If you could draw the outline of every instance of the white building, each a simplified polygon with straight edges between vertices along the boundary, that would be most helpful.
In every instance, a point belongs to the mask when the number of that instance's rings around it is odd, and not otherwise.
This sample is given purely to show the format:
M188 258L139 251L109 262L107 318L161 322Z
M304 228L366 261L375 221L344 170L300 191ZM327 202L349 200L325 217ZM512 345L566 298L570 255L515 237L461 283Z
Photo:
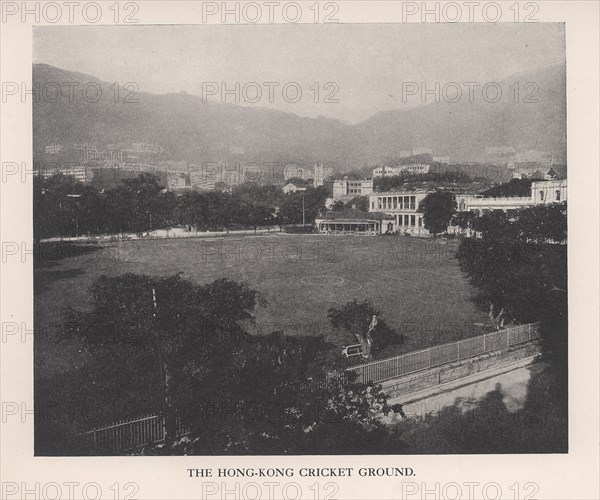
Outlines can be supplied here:
M439 156L437 157L433 157L432 160L434 162L442 164L449 164L450 162L450 157L448 156L443 156L445 157Z
M418 163L420 164L409 164L401 165L393 167L386 166L377 168L373 170L373 177L389 177L402 175L403 173L414 174L425 174L429 173L430 169L430 165L424 164Z
M482 195L456 194L457 211L475 211L481 214L494 210L501 210L506 211L515 210L541 204L555 203L559 203L567 200L567 179L560 180L543 180L532 182L531 191L531 195L527 197L483 197Z
M59 144L53 143L54 144L47 145L45 148L45 153L48 154L57 154L61 152L63 150L63 146Z
M333 200L350 199L359 196L363 196L370 195L373 191L373 179L359 180L345 178L340 180L334 180L333 185Z
M423 147L413 147L412 150L412 156L414 156L426 154L432 155L433 154L433 150L429 148Z
M200 171L193 171L189 173L190 177L190 183L191 187L195 187L199 189L206 190L214 190L216 181L214 174L207 173Z
M84 166L69 166L64 168L59 168L43 169L37 172L37 174L45 178L49 178L56 174L60 174L71 177L78 181L82 182L86 182L92 178L91 172Z
M298 192L307 190L307 187L298 183L287 183L282 189L283 193L286 194Z
M404 234L409 234L421 236L427 236L429 233L423 224L423 214L418 212L419 204L429 193L429 191L421 190L415 191L395 191L376 193L372 193L369 197L369 211L384 213L394 218L394 230Z
M290 179L297 178L305 180L313 179L313 171L307 167L306 169L293 164L291 165L286 165L283 170L284 180L288 180Z
M186 189L187 185L186 179L184 175L175 173L171 173L167 175L167 187L170 189Z
M532 192L532 199L534 204L538 204L559 203L567 200L567 182L565 178L560 180L548 180L532 182L531 190Z
M400 171L399 167L395 167L383 166L384 167L379 167L373 170L373 177L388 177L397 176L401 174L401 169Z
M400 166L401 172L405 172L413 174L425 174L429 173L430 169L430 165L426 164L409 164Z

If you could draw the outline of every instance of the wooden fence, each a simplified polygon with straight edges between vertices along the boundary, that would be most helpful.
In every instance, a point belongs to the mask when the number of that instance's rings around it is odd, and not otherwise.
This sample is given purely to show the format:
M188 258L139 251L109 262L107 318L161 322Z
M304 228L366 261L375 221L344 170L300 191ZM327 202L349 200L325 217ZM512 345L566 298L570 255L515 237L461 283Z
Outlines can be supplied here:
M500 349L516 345L540 338L539 327L538 323L517 326L482 335L461 340L402 355L347 368L347 371L355 371L358 375L357 381L364 383L372 382L377 383L392 379L438 366L477 356Z

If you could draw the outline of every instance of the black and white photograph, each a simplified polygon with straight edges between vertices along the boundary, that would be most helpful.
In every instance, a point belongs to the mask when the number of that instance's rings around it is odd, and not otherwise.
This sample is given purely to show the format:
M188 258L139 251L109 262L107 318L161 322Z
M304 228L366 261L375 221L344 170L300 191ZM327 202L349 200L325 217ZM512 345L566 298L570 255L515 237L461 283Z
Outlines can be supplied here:
M481 2L357 0L276 2L180 0L0 1L0 294L0 498L8 500L547 500L596 500L600 495L600 429L599 327L600 3L554 0Z
M479 2L376 0L245 1L159 0L62 1L0 1L0 499L13 500L595 500L600 499L600 315L600 202L600 3L556 0Z
M38 26L33 29L33 165L35 454L39 456L136 455L293 455L560 454L569 452L568 414L567 135L565 25L561 23L513 24L388 24L259 25ZM391 467L373 474L410 475L408 468Z

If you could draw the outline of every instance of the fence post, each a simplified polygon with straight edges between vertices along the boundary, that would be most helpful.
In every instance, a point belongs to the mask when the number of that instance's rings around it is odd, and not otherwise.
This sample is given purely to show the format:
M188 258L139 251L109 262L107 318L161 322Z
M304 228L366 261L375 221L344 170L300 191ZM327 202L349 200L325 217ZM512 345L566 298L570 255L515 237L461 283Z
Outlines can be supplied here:
M461 357L460 356L460 347L461 343L459 340L457 343L457 361L460 361Z
M431 353L432 349L430 347L428 350L428 368L431 368Z
M483 351L484 353L487 352L486 343L486 334L483 334Z
M531 323L529 323L528 326L528 340L531 340Z

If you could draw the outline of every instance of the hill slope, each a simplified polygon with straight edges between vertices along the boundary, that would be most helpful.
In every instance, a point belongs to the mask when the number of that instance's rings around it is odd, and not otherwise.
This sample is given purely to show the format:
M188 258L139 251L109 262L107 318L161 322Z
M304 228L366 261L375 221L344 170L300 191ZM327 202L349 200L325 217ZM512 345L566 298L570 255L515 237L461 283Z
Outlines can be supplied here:
M95 142L100 145L131 142L149 142L161 144L176 158L196 163L209 162L296 162L307 165L317 161L330 162L348 169L374 164L416 146L432 147L435 155L447 156L464 161L483 160L486 146L513 146L516 150L537 149L563 155L566 151L566 92L564 64L510 78L500 84L505 93L499 103L487 103L480 96L472 104L466 95L457 103L444 102L424 105L405 111L394 110L380 113L357 125L348 125L333 119L300 117L294 114L263 108L204 102L197 96L182 94L158 95L142 92L135 96L136 102L124 102L127 94L122 88L116 103L114 87L92 76L65 71L48 65L36 64L33 68L33 81L37 88L48 89L33 106L34 154L40 154L47 143ZM538 103L515 103L513 93L507 88L517 80L522 88L528 82L536 82L539 88L536 96ZM88 95L94 98L98 87L102 90L97 103L84 98L81 89L89 81ZM69 96L67 82L76 82L74 97ZM54 99L56 84L63 89L59 99ZM521 100L527 94L521 90Z

